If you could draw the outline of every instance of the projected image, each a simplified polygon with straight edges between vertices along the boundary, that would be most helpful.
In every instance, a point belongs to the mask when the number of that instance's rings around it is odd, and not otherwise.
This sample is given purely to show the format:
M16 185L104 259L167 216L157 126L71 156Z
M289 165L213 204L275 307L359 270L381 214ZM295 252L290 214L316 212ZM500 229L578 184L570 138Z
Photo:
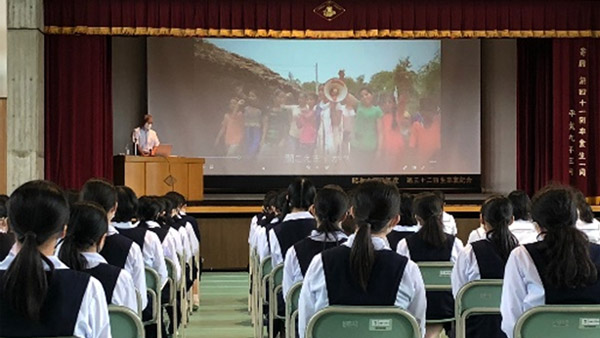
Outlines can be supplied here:
M213 117L204 121L214 125L213 147L210 154L204 154L212 168L241 164L244 168L230 168L226 171L240 172L245 170L282 171L289 173L360 172L391 173L424 169L435 164L441 148L441 70L439 41L307 41L285 40L207 39L196 39L194 47L195 73L198 81L206 84L200 95L202 104L211 106Z

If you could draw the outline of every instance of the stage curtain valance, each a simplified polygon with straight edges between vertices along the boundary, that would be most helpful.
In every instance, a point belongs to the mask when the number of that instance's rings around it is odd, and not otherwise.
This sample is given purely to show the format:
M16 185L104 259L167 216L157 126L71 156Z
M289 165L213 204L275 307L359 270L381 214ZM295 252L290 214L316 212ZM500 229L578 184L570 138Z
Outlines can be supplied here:
M534 37L557 38L600 37L600 1L521 0L472 1L450 0L410 1L387 0L355 1L343 0L330 1L268 0L245 1L169 0L44 0L45 29L48 34L132 35L169 36L302 38L525 38Z

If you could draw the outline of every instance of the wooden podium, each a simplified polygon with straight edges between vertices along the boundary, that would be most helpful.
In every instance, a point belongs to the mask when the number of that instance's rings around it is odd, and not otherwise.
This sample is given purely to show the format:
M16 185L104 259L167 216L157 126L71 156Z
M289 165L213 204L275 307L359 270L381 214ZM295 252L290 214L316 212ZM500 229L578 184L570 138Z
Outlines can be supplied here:
M133 189L138 197L145 195L163 195L170 191L176 191L184 195L188 201L199 201L203 199L203 166L206 161L202 158L168 157L148 157L136 156L116 155L114 158L114 179L115 185L125 185Z

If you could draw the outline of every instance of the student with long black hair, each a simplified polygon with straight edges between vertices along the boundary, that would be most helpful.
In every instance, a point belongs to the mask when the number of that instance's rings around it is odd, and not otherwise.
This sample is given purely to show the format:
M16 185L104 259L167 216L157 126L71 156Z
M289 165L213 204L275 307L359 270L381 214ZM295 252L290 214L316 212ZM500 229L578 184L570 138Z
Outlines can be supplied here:
M400 213L400 221L387 236L388 241L390 246L393 250L397 250L398 243L403 239L411 235L420 230L421 226L419 226L414 214L414 195L407 193L402 193L401 198Z
M26 337L75 336L89 338L111 337L107 304L101 283L90 275L70 269L53 254L59 237L64 233L69 217L69 209L67 201L60 189L55 184L45 181L32 181L22 185L13 192L8 203L8 217L10 226L18 241L10 253L0 264L0 337Z
M398 211L400 203L400 195L396 187L379 181L369 181L359 185L352 197L352 206L351 211L358 225L357 233L349 236L347 241L338 247L323 251L315 256L310 264L305 276L299 300L299 329L300 337L304 337L307 324L312 316L321 309L331 305L362 305L395 306L405 309L415 317L421 328L424 332L426 305L425 292L422 277L417 265L404 256L399 255L388 247L386 236L399 221Z
M341 189L324 188L317 193L314 204L309 210L315 217L317 224L317 228L311 232L310 236L295 243L288 251L285 257L282 287L283 287L283 295L287 295L290 288L296 283L303 280L303 278L313 257L317 254L325 250L338 246L347 240L347 235L341 230L341 223L345 218L349 203L347 195Z
M481 207L480 222L485 226L486 238L466 245L464 250L460 252L452 271L452 289L455 297L460 289L470 281L482 279L503 279L505 266L511 251L519 245L515 236L510 232L509 227L513 220L513 210L511 202L508 198L499 195L488 198ZM475 337L504 338L505 336L500 327L501 321L501 315L472 316L467 320L466 337L471 338Z
M541 231L542 241L518 247L512 251L506 265L501 303L502 329L509 338L513 337L513 331L517 320L524 312L533 307L546 304L600 304L600 281L598 277L600 262L600 246L589 242L585 234L577 229L575 225L578 218L576 205L570 188L558 186L546 186L533 197L532 217Z
M600 222L594 218L594 215L590 205L587 202L584 195L580 190L574 189L574 196L578 211L578 219L576 224L576 228L585 233L589 240L593 243L600 244Z
M59 259L72 269L87 273L99 280L102 284L108 303L127 307L137 313L137 301L132 277L127 271L109 264L99 253L103 246L108 228L106 213L100 206L93 202L76 202L71 205L71 209L67 232L62 243L59 255Z
M107 214L107 219L109 223L107 235L103 249L99 252L106 260L110 264L126 270L131 274L135 285L141 296L141 306L143 310L148 304L148 299L146 293L146 284L144 262L144 258L140 246L126 236L121 235L111 223L117 210L118 200L116 188L112 184L100 179L90 179L83 186L79 197L81 201L89 201L94 202L101 206Z
M422 227L418 232L400 241L397 248L397 252L416 262L437 261L435 262L448 261L455 262L459 252L463 249L462 242L454 236L444 232L444 225L442 221L443 213L443 201L436 195L432 193L423 193L416 196L414 203L415 207L415 213L417 220ZM427 291L427 319L442 319L454 316L454 299L450 291ZM443 327L447 332L451 329L451 325L432 324L427 326L427 331L425 337L436 337Z

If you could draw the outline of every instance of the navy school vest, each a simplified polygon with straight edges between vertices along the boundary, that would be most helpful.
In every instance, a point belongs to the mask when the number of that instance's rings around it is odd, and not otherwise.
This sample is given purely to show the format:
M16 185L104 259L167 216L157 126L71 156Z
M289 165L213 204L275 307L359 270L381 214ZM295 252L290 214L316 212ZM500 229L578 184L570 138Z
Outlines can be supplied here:
M408 259L404 256L398 254L391 250L379 250L375 251L375 258L368 284L366 293L360 286L355 279L355 275L350 266L350 256L351 248L343 245L322 252L322 260L328 295L330 305L367 305L394 306L399 287Z
M440 248L436 248L427 243L420 237L418 232L406 238L411 260L416 262L439 261L450 261L453 246L455 240L455 236L446 234L446 242L444 246ZM426 319L442 319L454 316L454 299L451 291L426 291L427 302Z
M122 269L112 265L102 263L97 266L93 268L84 270L84 272L88 273L92 276L99 280L103 287L106 297L108 304L112 304L112 297L117 281Z
M313 219L301 219L286 221L279 224L273 228L281 249L282 258L286 256L287 250L297 242L307 237L316 227L316 221Z
M547 248L545 243L543 241L524 245L530 255L535 265L541 279L545 292L545 304L600 304L600 275L595 283L589 286L575 289L556 287L552 286L545 277L548 263L548 257L546 253ZM600 273L600 246L595 244L590 243L590 256Z
M477 262L480 273L481 279L503 279L506 262L499 254L495 246L489 240L485 239L471 243ZM505 338L506 336L501 328L501 315L478 315L467 318L466 325L466 338L473 338L482 337L491 338Z
M48 292L43 304L39 322L32 321L11 309L2 296L4 285L0 285L0 337L36 337L69 336L73 335L80 308L87 305L81 303L90 280L90 275L78 271L67 269L56 269L53 273L48 272ZM5 274L6 270L0 270L0 281Z
M294 244L294 248L300 268L303 277L305 275L307 270L314 256L323 251L329 249L336 247L345 242L347 240L344 238L338 241L319 241L309 238L305 238Z
M141 250L143 251L144 249L144 241L147 230L147 229L138 226L138 227L131 228L125 229L117 228L120 234L127 237L135 242L135 243L139 245Z
M154 232L158 237L161 243L163 243L165 239L169 232L169 229L165 227L166 228L160 227L154 227L152 228L148 227L147 230Z
M186 222L189 222L191 225L194 232L199 243L201 242L201 236L200 234L197 219L189 215L184 215L183 217L182 215L183 224L184 226Z
M114 265L120 268L124 268L133 242L132 240L120 234L114 234L106 237L104 246L100 253L106 260L110 265Z
M391 249L395 251L397 248L399 242L403 239L415 233L416 232L402 231L397 231L393 230L387 235L387 239L389 243Z
M277 223L270 223L264 226L265 230L265 231L267 242L270 251L270 238L269 233L271 229L272 229L279 224L281 223L279 222L275 222Z

